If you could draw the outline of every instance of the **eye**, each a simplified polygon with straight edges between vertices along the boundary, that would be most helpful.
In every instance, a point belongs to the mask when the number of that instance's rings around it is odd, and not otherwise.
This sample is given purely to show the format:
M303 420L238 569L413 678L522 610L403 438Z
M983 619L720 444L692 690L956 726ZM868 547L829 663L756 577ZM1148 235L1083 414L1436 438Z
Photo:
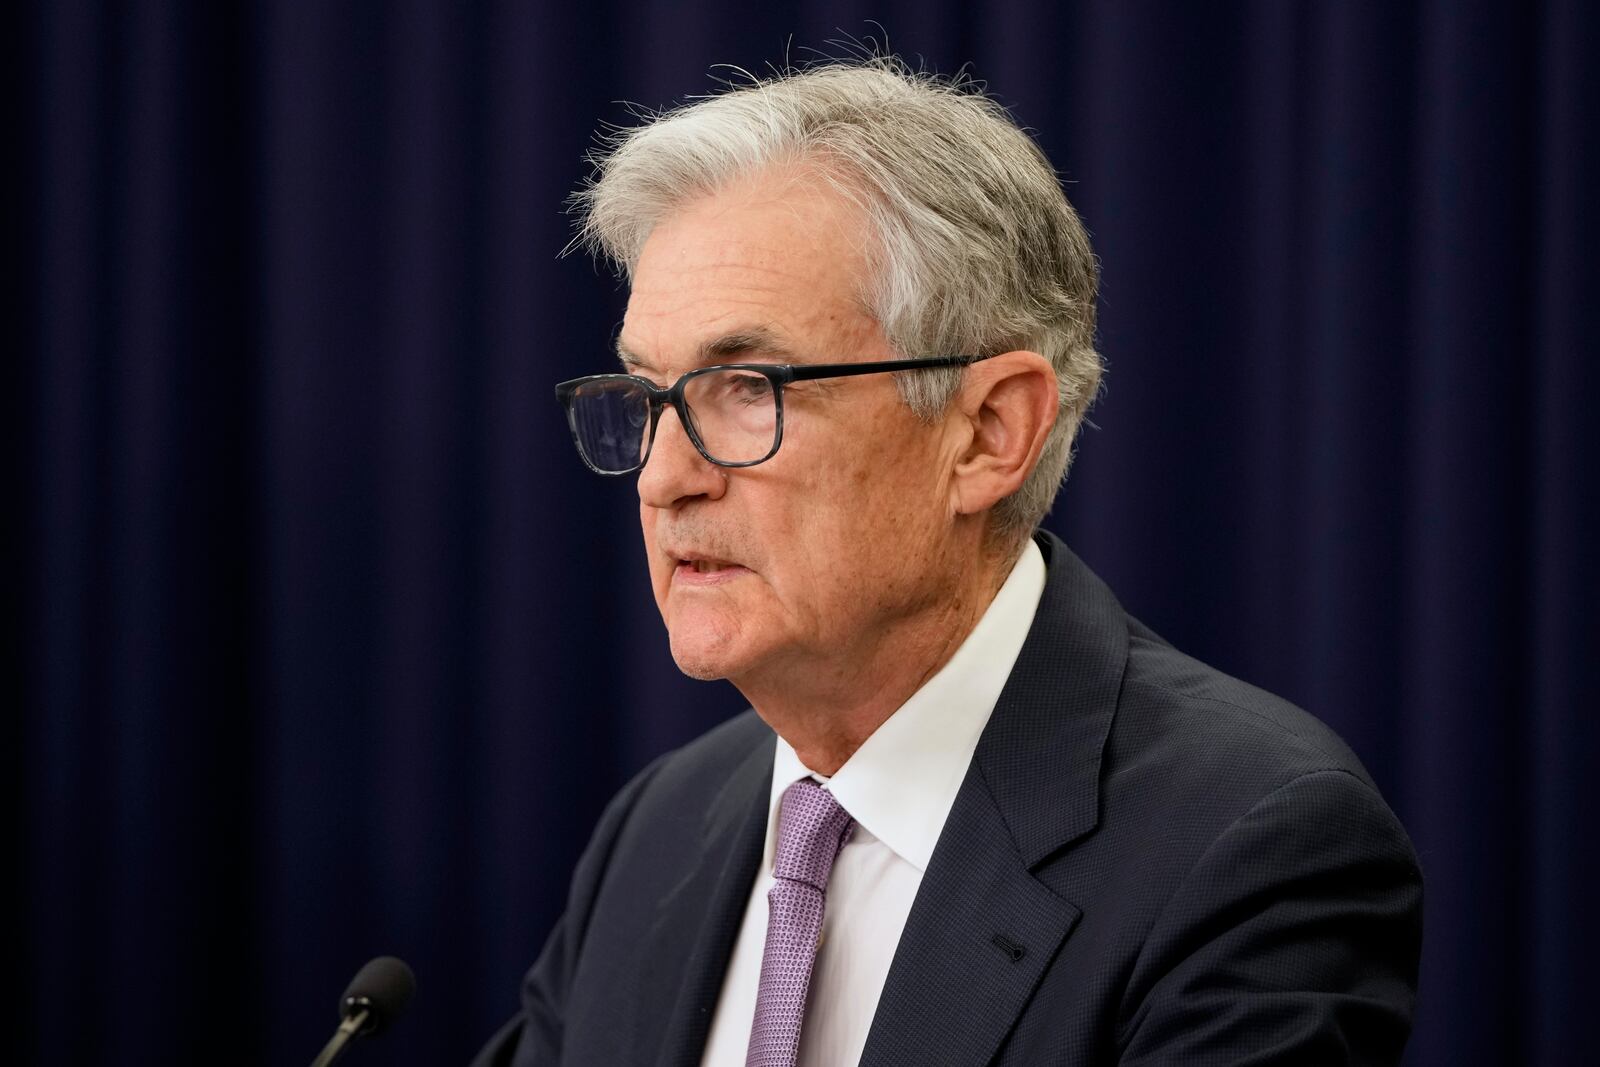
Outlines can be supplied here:
M745 372L729 372L725 391L729 398L744 403L761 403L770 402L772 395L772 383L768 378L762 375Z

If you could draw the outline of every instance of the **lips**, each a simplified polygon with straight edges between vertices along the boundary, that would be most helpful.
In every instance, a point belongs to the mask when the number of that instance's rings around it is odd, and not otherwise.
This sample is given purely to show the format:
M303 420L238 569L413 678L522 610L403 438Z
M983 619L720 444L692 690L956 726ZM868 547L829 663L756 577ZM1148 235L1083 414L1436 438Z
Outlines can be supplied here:
M694 559L690 560L681 560L679 565L690 569L697 573L704 574L726 569L735 565L727 561L711 559Z
M674 554L675 563L673 581L697 585L714 584L718 582L730 580L749 571L742 565L720 557L691 553L682 555Z

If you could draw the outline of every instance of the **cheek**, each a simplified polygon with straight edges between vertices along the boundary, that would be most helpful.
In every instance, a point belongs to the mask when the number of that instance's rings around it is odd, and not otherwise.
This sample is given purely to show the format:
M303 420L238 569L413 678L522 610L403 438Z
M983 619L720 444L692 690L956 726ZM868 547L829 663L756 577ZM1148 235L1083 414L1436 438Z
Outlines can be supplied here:
M779 458L796 461L793 469L774 467L769 474L782 477L749 500L762 543L770 547L770 583L792 622L804 627L827 629L840 617L876 612L863 590L881 590L891 598L899 594L902 574L918 571L937 541L948 509L936 476L937 460L917 433L923 424L900 425L894 399L888 411L864 412L847 420L861 431L833 424L825 434L803 425L786 442ZM866 428L886 424L882 431L869 432Z
M810 486L806 504L774 531L789 548L785 569L793 599L820 614L848 613L867 606L863 591L897 586L896 575L917 568L916 561L925 557L939 519L925 478L889 478L887 468L862 464L838 469Z

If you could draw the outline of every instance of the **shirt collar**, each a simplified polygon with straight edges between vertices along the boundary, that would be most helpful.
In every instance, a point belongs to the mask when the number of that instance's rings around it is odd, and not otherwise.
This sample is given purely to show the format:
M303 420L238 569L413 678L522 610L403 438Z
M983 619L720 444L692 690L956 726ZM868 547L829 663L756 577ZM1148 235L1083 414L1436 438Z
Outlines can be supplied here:
M777 739L763 870L770 869L775 846L777 810L782 794L794 781L810 776L822 782L856 822L859 830L881 841L920 872L925 872L978 742L1031 627L1046 580L1046 566L1038 546L1030 538L1016 564L981 619L949 661L876 730L830 779L808 770L782 736Z

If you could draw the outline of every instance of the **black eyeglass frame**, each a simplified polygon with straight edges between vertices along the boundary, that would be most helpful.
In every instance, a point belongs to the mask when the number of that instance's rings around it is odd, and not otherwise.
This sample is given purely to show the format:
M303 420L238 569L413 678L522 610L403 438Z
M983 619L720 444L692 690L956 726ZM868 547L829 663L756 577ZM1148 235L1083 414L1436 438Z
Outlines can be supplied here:
M717 364L685 372L671 387L663 388L638 375L622 374L591 375L558 383L554 391L566 414L576 449L587 467L602 476L624 476L644 468L651 454L662 410L669 405L674 409L685 432L701 456L714 465L727 468L748 468L770 460L782 446L784 418L783 387L794 382L913 370L963 367L992 357L966 355L833 364ZM685 385L696 377L731 370L757 373L767 378L773 387L775 414L774 440L771 449L758 459L734 462L719 460L707 451L685 401ZM579 388L590 383L626 380L644 390L650 405L650 426L648 443L635 467L614 471L600 469L591 461L582 444L572 406L572 398Z

